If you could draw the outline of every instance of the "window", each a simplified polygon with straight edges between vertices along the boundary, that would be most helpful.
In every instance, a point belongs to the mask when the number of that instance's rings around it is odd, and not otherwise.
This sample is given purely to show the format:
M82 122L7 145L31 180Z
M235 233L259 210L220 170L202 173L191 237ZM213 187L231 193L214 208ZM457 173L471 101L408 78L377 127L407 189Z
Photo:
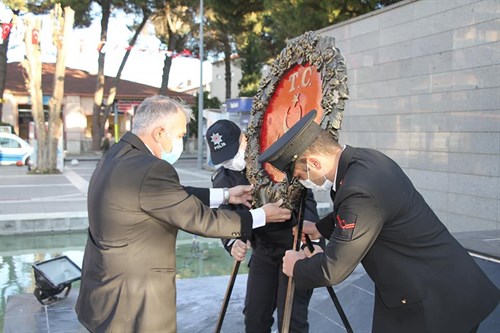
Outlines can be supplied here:
M0 138L0 147L5 148L21 148L21 144L16 141L12 139L8 138Z

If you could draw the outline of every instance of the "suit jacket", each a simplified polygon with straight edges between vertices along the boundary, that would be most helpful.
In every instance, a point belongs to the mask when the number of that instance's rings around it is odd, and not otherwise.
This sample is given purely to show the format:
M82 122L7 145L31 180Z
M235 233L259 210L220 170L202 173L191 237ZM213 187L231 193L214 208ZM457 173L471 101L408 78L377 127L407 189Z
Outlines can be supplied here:
M89 231L83 262L81 286L76 309L80 322L92 332L176 332L176 254L175 250L176 236L179 229L207 237L250 237L252 225L251 213L247 211L236 212L212 209L206 206L209 202L209 190L180 186L178 175L172 165L154 156L139 138L131 133L126 133L120 142L112 146L97 165L89 184L88 199Z
M382 153L368 149L354 148L347 146L340 158L336 181L337 193L332 193L334 211L316 224L322 235L330 239L324 254L296 262L294 270L294 278L297 287L306 288L334 285L344 280L360 262L375 284L375 299L373 325L373 332L393 333L408 332L469 332L483 320L497 306L500 296L499 291L485 275L462 246L451 235L421 196L398 165Z

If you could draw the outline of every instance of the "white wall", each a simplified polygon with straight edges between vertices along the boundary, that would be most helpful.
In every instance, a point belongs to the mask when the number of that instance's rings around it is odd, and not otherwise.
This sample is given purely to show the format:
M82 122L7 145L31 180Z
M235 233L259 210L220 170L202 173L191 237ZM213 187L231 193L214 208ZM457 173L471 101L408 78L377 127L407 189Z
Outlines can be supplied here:
M335 37L337 46L346 58L350 99L347 103L339 141L354 146L375 148L387 154L400 164L433 209L451 231L500 230L500 1L496 0L408 0L362 17L323 29L318 33Z
M224 61L219 61L212 64L212 80L210 84L210 97L216 97L223 103L226 99L225 65ZM239 65L239 61L237 59L231 61L231 98L235 98L239 96L239 91L238 84L242 77L242 73L241 69Z

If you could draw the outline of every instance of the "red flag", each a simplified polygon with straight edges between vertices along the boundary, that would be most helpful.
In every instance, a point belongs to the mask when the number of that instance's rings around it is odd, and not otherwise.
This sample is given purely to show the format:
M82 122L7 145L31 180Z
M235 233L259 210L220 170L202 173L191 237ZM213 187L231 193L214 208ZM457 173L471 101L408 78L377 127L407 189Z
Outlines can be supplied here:
M184 49L183 51L179 53L179 55L188 57L192 55L191 51L187 49Z
M37 29L33 29L32 32L32 44L37 45L39 42L39 30Z
M12 27L12 23L2 23L2 33L1 38L4 40L6 40L8 37L10 33L10 31Z

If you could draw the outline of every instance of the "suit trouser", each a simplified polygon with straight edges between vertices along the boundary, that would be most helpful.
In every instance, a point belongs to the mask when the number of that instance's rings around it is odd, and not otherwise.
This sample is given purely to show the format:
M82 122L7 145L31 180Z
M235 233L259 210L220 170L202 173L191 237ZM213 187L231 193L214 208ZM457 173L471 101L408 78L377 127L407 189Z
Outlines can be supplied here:
M247 333L263 333L270 332L274 321L273 316L274 311L277 307L278 317L278 326L280 332L283 317L286 295L288 281L288 277L282 273L281 261L282 255L274 259L260 255L256 255L252 254L249 265L249 271L247 285L244 313L245 317L245 325ZM301 290L295 289L290 326L290 332L304 333L309 331L309 325L307 319L309 302L314 290Z

